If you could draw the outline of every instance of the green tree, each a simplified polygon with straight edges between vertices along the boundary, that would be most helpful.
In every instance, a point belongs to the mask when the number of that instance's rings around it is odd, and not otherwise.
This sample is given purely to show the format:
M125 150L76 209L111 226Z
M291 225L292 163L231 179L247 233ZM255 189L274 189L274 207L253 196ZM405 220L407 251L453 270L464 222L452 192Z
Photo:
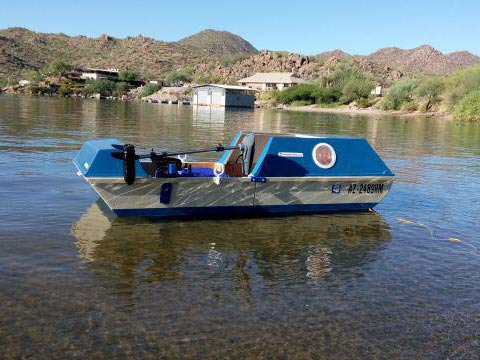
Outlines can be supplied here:
M420 82L416 89L415 93L420 99L424 99L426 101L425 110L430 110L433 106L437 104L441 101L441 97L440 97L442 93L445 89L445 81L440 78L435 77L433 78L428 78Z
M72 65L61 59L54 59L49 65L46 70L48 74L52 74L63 75L67 73L72 69Z
M186 83L191 82L193 77L192 74L192 70L187 68L184 68L179 70L170 72L166 75L165 82L170 85L176 85L180 83Z
M119 72L118 79L123 82L130 82L139 80L140 78L139 74L131 70L124 70Z
M155 84L154 84L149 83L144 86L143 87L141 91L137 94L137 97L140 98L151 95L156 92L160 89L160 86Z
M413 98L414 92L418 84L418 80L409 78L404 78L399 81L389 88L383 100L381 105L383 109L388 110L399 110L403 104L412 100Z
M112 96L113 92L115 89L115 82L109 80L101 79L99 80L88 81L86 85L85 86L85 90L86 94L90 95L99 93L102 97L111 96Z
M371 89L372 91L373 86L370 80L363 76L356 76L350 78L344 85L342 89L342 95L340 101L345 104L354 101L361 99L367 99L370 95Z

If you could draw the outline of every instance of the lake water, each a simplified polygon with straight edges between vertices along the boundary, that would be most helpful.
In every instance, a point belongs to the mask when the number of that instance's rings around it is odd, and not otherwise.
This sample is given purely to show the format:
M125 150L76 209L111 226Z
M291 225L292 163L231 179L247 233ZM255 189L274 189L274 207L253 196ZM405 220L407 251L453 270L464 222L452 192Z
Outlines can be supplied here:
M370 117L303 113L272 110L225 111L163 105L67 99L0 96L0 358L86 358L111 357L122 358L221 357L246 358L270 357L307 358L478 358L480 354L480 124L464 124L432 118ZM366 137L396 174L396 182L386 199L371 213L238 220L166 221L114 218L104 210L96 195L78 175L71 161L83 142L94 137L112 137L158 149L182 149L228 142L237 130L261 130L279 132L324 133ZM214 159L214 155L203 155L196 159Z

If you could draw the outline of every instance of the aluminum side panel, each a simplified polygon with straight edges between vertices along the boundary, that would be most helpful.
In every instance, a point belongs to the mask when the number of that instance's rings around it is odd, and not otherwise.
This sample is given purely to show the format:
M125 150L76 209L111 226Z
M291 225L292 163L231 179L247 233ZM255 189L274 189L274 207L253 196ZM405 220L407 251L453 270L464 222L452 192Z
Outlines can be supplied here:
M293 178L290 181L285 178L280 179L268 178L266 183L256 183L255 200L255 206L280 205L303 205L326 204L374 203L378 203L383 199L390 189L394 178L387 179L384 177L358 177L354 179L323 179L318 177L311 180L304 178L300 181ZM361 192L357 188L355 192L349 191L349 186L355 184L383 184L383 190L380 192Z
M176 179L151 179L150 181L136 182L132 185L127 185L122 181L112 181L108 179L88 179L91 185L99 195L111 209L136 209L159 208L194 207L237 206L253 206L255 186L255 184L245 180L232 178L222 179L219 185L215 184L212 178L198 178L179 181ZM160 203L160 194L161 188L164 183L171 183L173 187L169 204L164 204Z

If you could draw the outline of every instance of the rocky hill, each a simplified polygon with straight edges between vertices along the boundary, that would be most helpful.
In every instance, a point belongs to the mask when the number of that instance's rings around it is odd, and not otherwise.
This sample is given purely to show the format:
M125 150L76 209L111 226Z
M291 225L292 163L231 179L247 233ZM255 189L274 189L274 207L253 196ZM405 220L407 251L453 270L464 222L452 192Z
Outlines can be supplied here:
M293 53L282 53L264 50L261 53L251 56L232 65L226 66L220 62L212 63L205 61L195 66L194 72L203 76L209 76L223 79L224 82L234 83L237 79L250 76L257 72L292 72L297 76L307 80L313 80L323 76L327 76L333 73L337 67L348 62L349 65L371 76L380 84L388 84L398 79L403 76L402 72L388 66L375 63L365 59L360 58L346 57L342 59L333 56L324 60L313 57L304 56Z
M425 45L412 49L387 48L381 49L367 56L353 56L341 50L335 50L321 53L315 56L305 56L284 52L264 51L260 53L247 41L236 35L225 31L205 30L176 42L159 41L142 35L120 39L105 34L97 38L90 38L83 36L68 36L64 34L54 34L38 33L22 28L12 28L0 31L0 77L20 78L26 69L39 69L50 63L53 59L60 58L78 66L129 69L139 72L143 77L160 78L168 72L187 66L193 67L195 75L220 77L224 82L234 82L239 78L252 75L256 72L278 71L293 72L305 79L314 79L331 72L338 64L347 62L361 71L370 74L381 83L388 83L399 78L404 74L446 74L465 66L480 64L480 57L465 51L456 52L445 55L431 46Z
M251 44L239 36L226 31L218 31L210 29L207 29L178 41L179 44L195 47L205 51L219 55L232 55L236 56L241 55L247 55L254 54L258 52Z
M0 30L0 76L20 76L25 69L38 69L44 67L56 58L61 58L77 66L84 66L106 68L134 69L146 77L159 77L168 72L186 65L192 65L205 61L214 61L227 54L250 55L257 51L250 44L238 36L223 31L207 30L177 42L165 42L142 36L143 35L118 39L104 34L98 38L90 38L83 36L68 36L64 34L54 34L38 33L22 28L11 28L4 30Z
M447 55L442 54L441 52L428 45L423 45L414 49L406 50L394 47L381 49L366 57L366 60L379 64L395 68L403 72L413 74L442 75L450 73L462 67L471 65L480 64L480 58L466 51L458 52Z

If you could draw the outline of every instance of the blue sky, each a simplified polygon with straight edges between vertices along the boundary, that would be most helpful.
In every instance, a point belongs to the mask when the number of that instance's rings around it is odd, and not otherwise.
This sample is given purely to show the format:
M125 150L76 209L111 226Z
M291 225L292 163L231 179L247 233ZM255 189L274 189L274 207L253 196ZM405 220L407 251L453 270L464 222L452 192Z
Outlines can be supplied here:
M0 14L0 28L19 26L42 32L61 32L71 35L84 35L96 37L103 33L118 37L132 36L140 34L160 40L174 41L206 28L230 31L243 37L259 49L287 50L309 55L338 48L354 54L368 54L381 47L394 46L402 48L411 48L427 43L446 53L458 50L467 50L480 55L480 1L413 0L371 0L265 1L235 0L219 1L214 0L200 1L154 1L144 0L137 3L131 1L28 1L6 1L2 4Z

